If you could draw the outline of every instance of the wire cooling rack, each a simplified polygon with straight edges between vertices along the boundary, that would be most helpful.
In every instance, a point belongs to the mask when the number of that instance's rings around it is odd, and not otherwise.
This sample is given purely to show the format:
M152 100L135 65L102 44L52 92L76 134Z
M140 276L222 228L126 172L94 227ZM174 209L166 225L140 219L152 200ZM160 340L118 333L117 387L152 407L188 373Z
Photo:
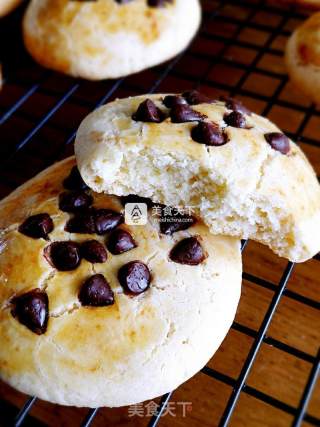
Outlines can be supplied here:
M4 196L17 186L56 160L71 154L76 129L82 119L88 112L113 98L158 91L178 91L190 88L200 88L212 95L227 94L243 98L247 104L258 112L273 119L286 130L290 137L303 144L319 165L320 145L317 140L318 111L302 97L289 90L286 97L282 96L289 81L281 65L284 43L292 28L306 17L298 10L259 0L235 0L225 1L203 0L204 18L201 30L189 49L164 65L124 79L91 83L69 78L38 67L25 53L19 31L22 9L0 22L1 56L4 73L4 88L0 95L0 195ZM308 308L319 310L319 301L294 289L286 288L295 266L290 262L283 265L276 284L256 272L245 271L243 277L245 281L272 294L260 323L256 329L235 321L231 329L251 339L248 352L235 378L210 365L202 369L202 374L215 380L214 387L227 385L231 390L219 417L215 418L206 413L206 426L244 425L231 422L236 413L242 395L247 395L278 410L277 414L290 415L287 424L280 423L281 417L271 422L259 418L245 424L250 427L264 425L320 426L320 416L308 413L308 403L312 395L319 372L320 353L315 354L267 334L283 296L299 303L302 311ZM296 405L290 404L249 384L247 380L264 344L308 364L308 374L302 388ZM22 408L16 408L1 402L6 396L0 396L0 425L47 425L39 422L30 413L37 404L37 398L29 397ZM162 415L173 396L174 391L162 397L153 416L144 425L155 426L163 421ZM90 426L104 409L89 409L80 426ZM10 408L10 416L1 418L1 413L7 414L6 405ZM188 424L186 419L183 425L204 425L199 421ZM312 262L320 262L319 254ZM242 242L244 251L248 242ZM313 327L319 329L319 323ZM133 419L130 425L136 425Z

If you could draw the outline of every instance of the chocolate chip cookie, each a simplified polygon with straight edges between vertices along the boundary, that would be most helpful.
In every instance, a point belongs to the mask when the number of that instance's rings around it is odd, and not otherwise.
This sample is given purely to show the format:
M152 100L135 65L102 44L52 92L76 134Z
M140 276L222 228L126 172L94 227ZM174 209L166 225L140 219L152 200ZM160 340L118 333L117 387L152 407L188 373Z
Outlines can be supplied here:
M123 196L133 193L167 205L194 206L194 215L206 223L213 234L221 234L253 239L265 244L278 254L292 261L301 262L310 258L320 250L320 187L314 171L299 147L275 125L265 118L251 112L240 101L226 97L216 100L193 89L181 94L162 94L141 96L117 100L99 108L83 121L77 133L75 150L80 172L87 184L97 192L107 192Z
M125 76L164 62L184 50L194 36L200 24L201 12L199 0L101 0L89 1L51 0L31 0L26 12L23 23L23 31L25 46L33 58L43 66L77 77L95 80Z
M208 228L189 213L176 212L173 207L155 204L150 200L132 195L125 198L98 194L89 189L78 172L74 158L69 158L49 168L19 188L0 203L0 378L23 392L59 404L90 407L127 405L154 398L174 389L201 369L217 349L233 321L240 294L241 272L240 241L234 238L210 235ZM144 203L148 214L144 224L128 225L125 220L125 207L126 203Z

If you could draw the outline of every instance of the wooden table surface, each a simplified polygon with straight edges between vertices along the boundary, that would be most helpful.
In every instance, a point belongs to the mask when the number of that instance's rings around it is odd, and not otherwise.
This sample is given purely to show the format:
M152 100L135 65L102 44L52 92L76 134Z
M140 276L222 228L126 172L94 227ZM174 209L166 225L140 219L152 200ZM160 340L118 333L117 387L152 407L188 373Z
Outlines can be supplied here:
M301 93L288 82L282 56L287 37L303 18L300 12L280 8L275 1L271 7L258 0L203 1L204 21L200 32L187 52L174 61L119 81L107 81L96 83L79 81L47 71L35 65L23 50L19 28L22 9L0 22L1 56L6 81L0 96L0 197L5 196L14 188L57 159L72 154L72 134L84 117L108 91L111 99L156 90L161 92L178 91L196 87L214 97L230 93L242 99L249 108L270 118L291 136L298 140L320 176L320 114ZM285 291L276 308L265 338L254 361L230 421L230 427L286 427L292 425L311 371L319 359L320 325L319 303L320 257L294 267ZM207 369L195 376L173 393L169 410L161 419L159 426L217 426L251 348L254 344L271 302L278 291L287 263L259 244L250 241L243 252L244 272L242 295L234 324L219 350L210 361ZM89 410L63 407L37 400L30 413L25 426L78 426ZM132 416L133 408L100 409L94 421L94 426L146 426L150 418L148 413L154 406L150 404L139 409L143 414ZM0 382L0 426L11 425L13 416L26 400L25 396ZM320 425L320 384L318 380L308 406L303 426ZM183 405L189 406L185 417L182 411Z

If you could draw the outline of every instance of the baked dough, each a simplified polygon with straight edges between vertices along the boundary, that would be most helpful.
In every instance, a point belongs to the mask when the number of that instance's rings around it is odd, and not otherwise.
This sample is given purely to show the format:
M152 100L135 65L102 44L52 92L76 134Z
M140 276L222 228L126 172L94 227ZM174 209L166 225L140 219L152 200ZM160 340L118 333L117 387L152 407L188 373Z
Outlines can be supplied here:
M286 47L285 56L286 63L289 75L293 83L301 90L312 100L316 103L320 103L320 97L319 93L320 87L320 12L314 14L295 30L289 39Z
M8 14L9 13L18 6L21 2L21 0L0 0L0 17L2 17Z
M79 1L61 0L32 0L24 18L23 29L25 45L35 60L44 66L77 77L82 77L91 80L122 77L137 72L165 61L174 56L185 48L197 31L200 21L201 12L198 0L160 0L151 2L146 0L133 0L121 3L114 0ZM151 7L147 3L158 3L161 5Z
M299 147L282 134L276 126L267 119L247 111L238 103L229 99L226 103L209 101L188 107L169 109L162 103L166 95L158 94L117 100L98 109L85 118L77 132L75 149L79 170L86 183L97 192L107 192L119 195L131 193L143 195L161 203L194 207L195 214L203 219L213 233L253 239L266 244L278 254L293 261L301 262L315 255L320 250L320 187L313 169ZM146 107L156 110L151 114L158 115L158 123L135 120L136 116L146 114ZM197 142L199 132L212 139L212 146ZM199 95L191 92L185 95L191 104L197 104ZM277 145L286 155L271 147ZM172 123L181 120L195 120L191 122ZM182 112L185 117L177 117ZM165 102L169 105L170 97ZM152 107L152 100L157 107Z
M44 249L53 242L71 240L76 243L95 239L104 244L110 235L67 233L64 229L71 214L58 209L58 195L64 191L62 183L75 163L74 158L70 158L49 168L21 187L0 203L0 342L0 377L20 391L59 404L91 407L128 405L152 398L174 389L204 366L219 346L232 323L240 296L241 270L240 241L234 238L212 236L204 224L198 223L185 230L169 235L159 234L158 221L151 210L147 225L133 226L122 224L116 229L131 232L137 247L119 255L114 255L108 250L106 262L92 264L83 259L76 269L69 271L59 271L51 266L44 256ZM39 335L23 324L12 313L14 302L36 288L45 290L49 303L49 315L46 332ZM133 296L127 295L119 284L117 273L120 267L134 260L141 260L151 271L151 286L143 293ZM114 304L104 307L82 306L79 297L83 301L87 296L82 294L78 297L82 283L95 274L103 274L114 292ZM198 257L199 265L185 265L169 260L173 246L191 236L197 236L206 257ZM21 232L28 217L46 213L54 220L46 238L30 238ZM92 193L95 208L112 209L119 212L123 207L117 197ZM68 204L64 198L60 198L60 206L68 211Z

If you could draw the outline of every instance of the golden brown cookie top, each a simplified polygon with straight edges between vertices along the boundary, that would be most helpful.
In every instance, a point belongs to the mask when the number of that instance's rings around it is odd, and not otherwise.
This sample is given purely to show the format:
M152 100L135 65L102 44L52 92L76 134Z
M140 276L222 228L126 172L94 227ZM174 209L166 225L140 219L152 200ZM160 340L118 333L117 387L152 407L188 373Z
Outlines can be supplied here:
M133 197L122 198L94 193L83 182L72 157L41 174L41 178L35 179L31 186L29 182L2 202L1 242L0 265L2 286L0 288L1 306L11 306L14 316L23 323L29 321L19 316L19 310L34 304L33 298L37 302L41 295L31 292L44 291L49 299L49 315L55 317L68 310L82 306L106 306L115 304L114 292L134 296L147 291L153 279L153 275L148 266L148 259L162 249L164 257L157 261L163 263L174 263L197 266L206 262L207 254L200 235L206 228L198 223L195 218L187 213L169 212L167 207L152 204L150 200ZM126 202L145 202L149 205L149 220L145 225L131 226L124 223L124 204ZM176 243L174 236L183 231L189 233L190 229L195 233ZM40 333L46 333L46 325ZM164 269L161 273L162 278L166 274ZM33 330L31 323L26 326ZM38 320L31 318L30 322ZM154 210L153 216L150 209Z
M55 28L58 22L62 28L71 28L74 20L83 21L82 27L78 27L79 32L83 29L82 38L83 41L88 32L94 32L97 27L93 26L89 28L86 24L85 20L94 21L97 26L102 28L111 33L116 33L124 30L135 33L146 43L154 41L164 29L167 22L168 10L173 7L176 0L166 1L161 1L133 0L121 3L114 0L101 0L90 2L62 0L55 0L40 8L36 18L36 22L39 27ZM154 7L150 5L154 3Z

